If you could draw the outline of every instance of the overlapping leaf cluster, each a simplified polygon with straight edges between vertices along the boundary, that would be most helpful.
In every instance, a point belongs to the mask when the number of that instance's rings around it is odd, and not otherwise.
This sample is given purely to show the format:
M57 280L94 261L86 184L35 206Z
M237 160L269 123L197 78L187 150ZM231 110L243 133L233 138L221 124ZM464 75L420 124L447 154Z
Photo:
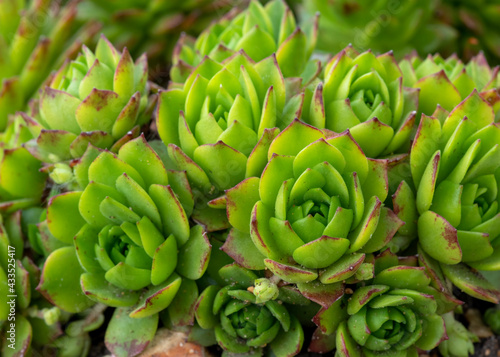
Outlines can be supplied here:
M66 6L61 6L61 2L48 0L24 1L8 0L1 3L0 23L0 129L5 130L8 120L8 116L19 110L23 110L28 102L53 70L57 69L67 58L71 58L79 51L81 44L90 40L98 29L98 25L93 22L82 23L77 20L77 2L73 1Z
M5 91L0 93L0 115L5 114L5 128L0 137L0 252L5 258L13 245L16 301L15 314L20 333L15 350L22 354L56 349L61 355L86 355L91 331L106 323L105 346L115 356L134 356L145 350L160 326L187 331L191 339L206 346L218 344L227 356L295 356L304 349L322 353L334 351L339 356L416 356L419 350L439 348L443 354L455 357L471 349L474 338L453 316L458 305L457 291L498 305L500 293L495 283L500 267L500 74L480 54L467 63L435 55L423 59L413 55L398 62L391 52L377 54L348 47L316 58L315 53L328 38L317 18L333 19L346 13L362 23L357 2L331 5L317 1L309 3L322 9L320 15L300 24L284 1L273 0L264 5L254 0L243 10L236 9L207 27L197 39L185 35L180 38L173 55L172 80L165 89L148 80L148 59L117 48L104 36L67 61L50 78L32 68L41 49L36 47L20 76L8 83L40 77L2 112ZM226 6L209 1L194 1L178 7L159 2L128 1L122 4L81 1L80 11L99 8L104 17L114 13L104 32L118 44L121 39L150 54L168 49L157 37L188 25L192 5L207 10ZM420 5L410 2L389 20L388 30L399 28L397 20L415 12L414 22L424 22L430 14L417 11ZM61 26L55 23L50 43L60 43L40 58L53 60L63 52ZM0 46L11 46L13 53L0 58L0 72L21 46L15 38L0 37ZM0 263L0 293L8 295L10 270L6 259ZM148 22L156 23L136 38L123 29L123 23L146 27ZM393 41L404 43L416 36L410 21ZM29 12L44 14L49 2L34 1ZM8 331L8 311L0 308L1 329ZM497 329L498 310L489 310L486 318ZM385 49L388 38L381 35L373 44ZM339 20L334 29L346 35L346 26ZM14 354L5 342L2 347L6 355ZM62 11L77 11L72 3Z

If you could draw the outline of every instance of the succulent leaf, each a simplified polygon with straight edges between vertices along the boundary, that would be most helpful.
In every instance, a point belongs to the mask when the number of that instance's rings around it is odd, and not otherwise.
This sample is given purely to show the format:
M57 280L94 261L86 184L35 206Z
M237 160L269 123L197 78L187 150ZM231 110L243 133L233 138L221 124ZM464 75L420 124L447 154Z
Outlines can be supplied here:
M130 310L126 308L117 308L114 313L112 318L106 331L105 340L106 347L116 356L134 356L143 351L155 335L159 319L157 314L141 319L136 319L129 317Z
M304 96L287 87L281 68L275 55L269 55L256 63L242 50L219 62L209 57L203 59L180 87L174 86L160 93L157 111L157 125L160 136L168 146L169 155L175 169L186 171L188 179L196 192L197 202L193 216L196 221L205 226L209 232L231 227L225 216L206 203L223 195L222 191L232 188L247 178L261 175L267 161L267 157L271 143L281 129L287 126L301 112L304 102ZM249 230L241 224L236 226L244 232ZM228 216L234 221L238 219L236 214ZM262 7L255 2L252 7Z

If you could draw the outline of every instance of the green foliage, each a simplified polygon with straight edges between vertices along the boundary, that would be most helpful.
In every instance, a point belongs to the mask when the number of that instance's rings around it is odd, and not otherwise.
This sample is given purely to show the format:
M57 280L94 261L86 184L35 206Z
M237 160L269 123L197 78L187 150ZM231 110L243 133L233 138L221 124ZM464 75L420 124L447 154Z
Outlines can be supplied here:
M190 339L206 346L218 343L225 356L295 356L303 350L353 357L412 357L438 347L444 356L463 356L473 351L474 338L453 314L462 303L454 294L459 289L473 298L499 304L500 292L494 279L500 268L500 71L486 63L498 50L498 1L406 1L396 5L388 1L292 1L246 2L199 0L182 2L153 0L53 2L49 0L0 0L0 271L0 294L17 294L14 306L0 306L1 329L6 332L10 312L16 317L17 344L14 350L2 344L3 355L56 354L64 357L88 355L93 331L106 322L104 344L114 356L136 356L145 350L161 325L188 333ZM499 319L497 307L485 312L485 320L496 332ZM94 14L105 35L96 40ZM166 89L158 70L172 79ZM467 61L478 45L485 50ZM95 43L94 53L81 43ZM441 47L444 56L428 53ZM449 48L459 49L458 55L449 56ZM462 39L453 27L466 30ZM449 18L437 18L444 8Z

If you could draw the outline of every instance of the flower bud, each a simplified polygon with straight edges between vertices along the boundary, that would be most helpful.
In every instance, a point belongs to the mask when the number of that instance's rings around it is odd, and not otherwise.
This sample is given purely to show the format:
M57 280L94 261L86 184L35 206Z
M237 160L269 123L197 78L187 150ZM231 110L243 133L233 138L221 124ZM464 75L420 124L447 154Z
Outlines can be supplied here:
M61 314L61 310L60 309L56 307L51 307L53 308L46 308L42 310L43 318L46 324L48 325L52 325L58 322L60 318Z
M73 179L73 174L71 168L66 164L62 163L58 163L53 166L55 166L54 170L50 173L50 176L54 182L58 184L62 184L67 183Z
M358 270L356 272L354 276L356 280L361 280L359 281L372 279L374 276L374 268L373 264L369 263L362 263Z
M274 300L279 296L279 291L277 285L269 279L265 278L255 279L255 285L252 293L256 296L256 303L262 303L266 302L270 300Z

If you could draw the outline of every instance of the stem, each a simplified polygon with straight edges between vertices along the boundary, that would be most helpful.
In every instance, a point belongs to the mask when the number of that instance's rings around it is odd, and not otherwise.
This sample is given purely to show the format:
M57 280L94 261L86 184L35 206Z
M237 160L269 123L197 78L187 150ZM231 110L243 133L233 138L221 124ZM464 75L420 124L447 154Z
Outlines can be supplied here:
M276 285L277 285L281 282L281 278L279 276L275 275L274 275L269 279L270 281L270 282Z

